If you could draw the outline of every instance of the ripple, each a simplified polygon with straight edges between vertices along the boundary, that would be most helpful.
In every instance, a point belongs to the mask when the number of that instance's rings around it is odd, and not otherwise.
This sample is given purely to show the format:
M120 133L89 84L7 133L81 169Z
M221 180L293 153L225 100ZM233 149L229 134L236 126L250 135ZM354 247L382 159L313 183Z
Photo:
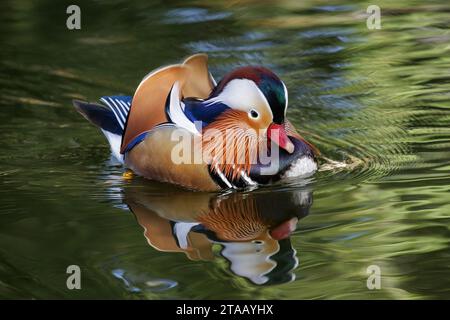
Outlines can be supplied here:
M125 286L127 290L133 293L147 292L163 292L171 289L177 286L178 282L167 279L153 279L145 274L135 274L127 271L123 269L115 269L111 271L111 272L114 277L122 281Z
M228 18L232 15L230 12L210 12L209 10L201 8L196 8L182 8L170 10L166 13L166 17L163 21L168 24L187 24L205 22L211 21L222 20Z

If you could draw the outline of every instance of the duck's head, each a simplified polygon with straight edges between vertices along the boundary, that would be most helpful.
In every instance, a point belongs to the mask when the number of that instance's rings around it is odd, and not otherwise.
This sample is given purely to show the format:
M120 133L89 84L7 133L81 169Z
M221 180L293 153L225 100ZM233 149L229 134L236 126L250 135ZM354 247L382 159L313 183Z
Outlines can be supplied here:
M215 171L220 171L228 177L234 179L245 172L249 174L252 164L258 163L258 159L263 153L262 149L272 150L271 146L277 145L289 154L294 152L295 148L286 131L286 111L288 104L288 93L285 84L271 71L262 67L247 66L239 68L227 74L214 88L208 98L200 102L201 107L197 106L199 102L190 104L189 99L185 99L185 113L189 115L192 120L202 120L202 130L204 151L210 155L210 163Z
M228 117L246 124L251 128L262 134L275 143L280 147L290 153L294 152L294 146L292 142L288 137L285 128L286 113L288 105L288 92L286 86L280 79L280 78L267 68L256 66L247 66L236 69L225 76L214 89L207 100L207 104L213 109L215 108L221 111L215 119L217 121L222 121Z

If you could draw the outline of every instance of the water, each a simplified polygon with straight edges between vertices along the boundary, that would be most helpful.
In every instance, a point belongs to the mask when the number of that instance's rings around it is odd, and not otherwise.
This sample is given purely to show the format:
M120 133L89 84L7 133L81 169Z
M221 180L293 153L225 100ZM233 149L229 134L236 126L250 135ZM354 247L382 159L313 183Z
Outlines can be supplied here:
M308 298L426 299L450 297L449 203L450 159L450 6L447 1L378 1L382 11L382 30L367 30L364 12L371 2L317 1L245 2L238 6L225 1L170 1L170 6L148 1L81 1L82 31L66 30L66 2L42 1L3 1L0 5L1 36L0 155L0 298L125 298L129 299L206 298ZM286 82L290 95L288 116L302 134L322 151L322 170L308 181L297 180L243 194L214 195L188 192L139 178L123 179L122 169L110 161L109 149L102 135L73 110L71 98L94 100L103 95L131 94L143 76L154 68L175 62L195 52L208 53L212 71L217 79L235 66L258 63L273 69ZM211 238L200 229L175 242L170 227L194 228L199 219L230 241ZM268 236L267 227L297 217L297 229L289 238L277 241ZM82 270L82 290L66 289L66 267L75 264ZM379 265L382 275L381 290L367 290L367 266ZM338 162L329 164L325 158Z

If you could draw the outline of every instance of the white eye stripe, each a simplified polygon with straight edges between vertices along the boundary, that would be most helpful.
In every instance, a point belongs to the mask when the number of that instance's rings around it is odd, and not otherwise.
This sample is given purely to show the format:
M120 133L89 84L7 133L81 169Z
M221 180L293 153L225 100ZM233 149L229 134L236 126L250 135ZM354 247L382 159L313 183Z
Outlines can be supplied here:
M232 108L243 111L248 112L250 108L257 108L258 106L259 113L263 112L267 112L272 118L273 116L272 111L266 98L261 91L253 81L246 79L234 79L229 82L224 88L222 92L216 97L213 99L221 101L226 104Z

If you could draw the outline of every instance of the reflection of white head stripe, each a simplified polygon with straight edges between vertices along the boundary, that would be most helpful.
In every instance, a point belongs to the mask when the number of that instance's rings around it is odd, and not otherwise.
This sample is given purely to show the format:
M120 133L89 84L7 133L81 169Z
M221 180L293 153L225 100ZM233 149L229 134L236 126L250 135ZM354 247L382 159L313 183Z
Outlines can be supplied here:
M224 247L221 253L230 263L230 268L233 273L246 278L256 284L263 284L270 280L267 275L276 268L277 262L273 259L270 258L280 251L280 247L277 241L273 249L264 242L261 244L250 242L218 242Z

